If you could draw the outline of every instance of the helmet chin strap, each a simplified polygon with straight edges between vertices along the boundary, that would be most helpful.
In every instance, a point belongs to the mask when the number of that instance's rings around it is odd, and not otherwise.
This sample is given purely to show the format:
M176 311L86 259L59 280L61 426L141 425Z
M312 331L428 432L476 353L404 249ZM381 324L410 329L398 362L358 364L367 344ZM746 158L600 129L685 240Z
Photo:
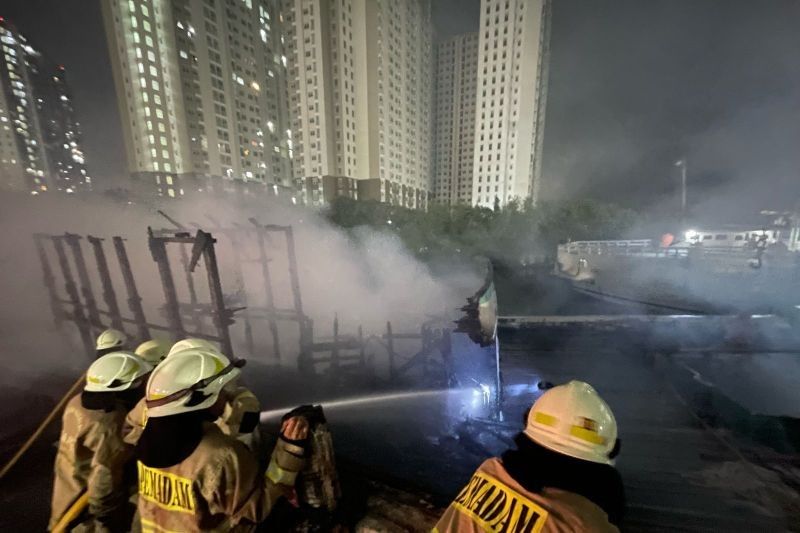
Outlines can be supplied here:
M212 394L207 394L204 392L199 390L197 391L193 391L191 395L185 404L187 407L197 405L203 402L209 398Z
M192 395L187 405L195 405L200 402L196 401L196 394L202 394L207 399L210 395L204 393L204 389L216 380L222 377L236 369L239 369L245 365L246 360L240 359L233 362L218 373L202 380L187 388L177 391L162 398L151 400L146 400L146 404L149 408L165 405L169 403L174 402L188 395Z
M618 437L615 442L614 446L608 455L609 459L615 459L619 454L621 450L621 446L622 446L620 437L619 439Z

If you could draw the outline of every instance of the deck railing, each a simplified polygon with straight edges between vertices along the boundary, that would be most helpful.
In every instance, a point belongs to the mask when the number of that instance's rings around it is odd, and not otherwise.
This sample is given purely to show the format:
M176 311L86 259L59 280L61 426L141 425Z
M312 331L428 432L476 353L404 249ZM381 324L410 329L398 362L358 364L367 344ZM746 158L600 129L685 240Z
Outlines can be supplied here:
M632 255L646 257L688 257L690 253L699 253L705 256L736 256L749 258L754 257L757 251L751 247L741 246L678 246L664 247L658 246L652 239L641 239L637 240L575 241L557 246L559 253L568 253L572 255Z

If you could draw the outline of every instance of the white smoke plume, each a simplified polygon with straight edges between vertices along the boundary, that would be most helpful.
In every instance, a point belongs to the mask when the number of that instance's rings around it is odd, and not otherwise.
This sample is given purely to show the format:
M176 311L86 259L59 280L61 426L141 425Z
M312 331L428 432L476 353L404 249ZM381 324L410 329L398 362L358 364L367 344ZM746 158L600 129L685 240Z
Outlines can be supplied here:
M353 238L325 221L317 212L266 201L233 203L210 199L171 202L158 206L194 233L193 222L212 233L218 241L216 247L225 296L234 296L243 289L250 305L264 305L263 279L255 241L243 238L237 247L244 261L242 281L238 280L232 267L232 245L225 235L214 231L214 226L253 228L247 219L253 217L263 224L291 225L294 229L303 308L315 325L315 337L331 337L334 316L338 316L342 335L354 335L361 325L366 336L383 334L387 321L392 321L395 331L416 331L430 316L452 314L480 284L480 274L463 265L454 265L447 279L437 279L406 250L396 234L357 228ZM171 229L171 224L157 213L155 205L114 203L103 197L31 197L24 195L1 196L0 222L4 237L0 253L0 289L5 298L0 310L4 383L17 381L20 375L41 375L43 369L47 372L74 372L85 367L89 361L70 322L64 323L60 334L54 326L32 235L37 232L56 234L69 232L106 238L105 249L122 314L129 317L125 291L110 238L118 234L126 238L126 244L149 322L168 324L161 308L164 298L156 267L147 247L147 227ZM286 259L286 244L278 233L267 246L276 308L290 308L293 302ZM279 323L284 365L293 365L297 350L298 325L290 322ZM258 353L245 355L271 362L271 340L265 321L252 322ZM189 301L177 246L169 249L173 275L182 302ZM105 308L91 247L84 240L83 249L98 306ZM194 276L199 302L209 302L205 271L199 266ZM243 313L239 312L232 330L237 350L242 350ZM55 253L49 254L60 296L66 298ZM205 332L214 333L210 318L205 321ZM127 332L136 334L132 325Z

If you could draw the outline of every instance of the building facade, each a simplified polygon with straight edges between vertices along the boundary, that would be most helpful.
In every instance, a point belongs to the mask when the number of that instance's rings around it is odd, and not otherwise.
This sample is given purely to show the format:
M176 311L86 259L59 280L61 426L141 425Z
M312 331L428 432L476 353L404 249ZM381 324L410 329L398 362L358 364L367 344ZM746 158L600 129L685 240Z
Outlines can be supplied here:
M542 159L542 149L548 76L551 0L481 0L473 165L472 204L486 207L502 206L515 199L538 198Z
M286 80L287 59L279 0L103 0L103 14L123 128L129 173L146 187L154 187L161 196L176 197L195 191L248 188L275 194L292 194L293 133L290 126Z
M479 39L478 33L470 33L447 39L437 44L436 55L435 118L433 196L437 203L450 205L461 203L468 205L472 203L473 161Z
M289 89L295 136L294 173L296 185L307 203L320 204L332 196L330 187L361 199L369 199L412 208L426 208L431 186L433 125L433 32L430 0L285 0L287 38L291 46Z
M67 85L64 68L50 61L8 22L0 18L0 189L36 194L59 191L70 194L90 189L92 183L86 169L84 153L81 144L80 124L76 121L70 92Z

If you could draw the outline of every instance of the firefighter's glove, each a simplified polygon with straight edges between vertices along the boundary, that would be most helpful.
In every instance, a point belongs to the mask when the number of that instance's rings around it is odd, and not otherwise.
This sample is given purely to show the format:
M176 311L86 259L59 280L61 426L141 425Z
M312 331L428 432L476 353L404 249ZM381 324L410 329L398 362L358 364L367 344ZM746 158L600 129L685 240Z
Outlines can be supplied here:
M302 405L293 409L282 417L282 423L293 417L301 417L305 419L309 428L313 430L317 425L326 423L325 416L321 405L307 405Z
M305 417L296 415L283 419L282 424L280 438L290 444L304 449L308 438L309 430L309 422Z
M305 418L296 416L284 419L281 430L281 434L272 455L266 474L268 479L277 484L288 486L294 486L297 475L302 469L305 463L306 444L308 436L308 423Z

